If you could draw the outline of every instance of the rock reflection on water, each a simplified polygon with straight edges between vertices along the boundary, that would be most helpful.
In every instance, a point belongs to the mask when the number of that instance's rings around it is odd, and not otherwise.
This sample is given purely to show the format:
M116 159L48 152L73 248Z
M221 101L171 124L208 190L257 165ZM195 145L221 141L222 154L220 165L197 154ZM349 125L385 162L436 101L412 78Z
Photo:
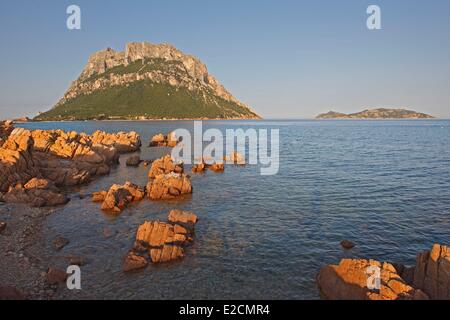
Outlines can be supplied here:
M62 235L71 242L57 254L83 256L89 263L82 268L82 292L66 294L68 298L169 299L315 299L319 297L314 278L323 265L337 262L344 257L362 257L413 264L416 253L430 248L433 243L450 243L449 227L450 199L450 142L449 121L425 120L417 121L220 121L204 122L204 127L231 128L280 128L280 173L275 176L260 176L258 168L251 166L229 166L222 175L211 172L192 176L193 194L181 200L163 201L144 200L130 206L119 215L106 215L89 199L72 196L72 200L49 218L45 227L48 246L56 235ZM185 259L169 264L153 265L139 272L128 274L122 272L122 260L132 245L137 227L146 220L165 220L169 211L175 208L194 211L199 217L194 244L188 249ZM136 130L142 137L143 145L140 157L144 160L157 158L169 152L169 148L146 148L146 143L153 135L183 127L191 130L193 122L185 121L166 122L75 122L22 124L29 128L58 128L90 133L98 129L110 132ZM146 185L148 167L129 168L125 166L126 155L121 157L121 165L89 185L73 189L71 193L88 194L128 180L140 185ZM343 251L339 243L343 238L355 242L357 246L349 251Z

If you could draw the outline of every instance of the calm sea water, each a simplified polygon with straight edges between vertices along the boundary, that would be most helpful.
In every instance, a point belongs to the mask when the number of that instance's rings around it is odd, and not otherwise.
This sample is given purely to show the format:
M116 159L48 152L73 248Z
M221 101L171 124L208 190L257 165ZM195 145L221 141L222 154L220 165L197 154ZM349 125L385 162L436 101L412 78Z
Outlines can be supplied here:
M98 204L76 198L50 216L46 226L49 247L54 236L60 234L71 240L59 256L74 254L86 257L90 263L82 268L82 293L77 294L93 298L146 299L317 299L318 295L314 278L323 265L336 262L345 257L365 257L414 265L416 253L430 248L433 243L450 244L450 121L425 120L421 121L212 121L203 123L205 128L212 127L224 130L228 128L280 128L280 173L275 176L261 176L256 166L229 166L223 174L192 175L194 194L183 201L157 202L146 200L130 207L117 217L105 215ZM122 271L122 259L132 245L137 227L146 220L165 220L168 212L174 208L193 210L199 217L194 245L188 249L184 260L167 265L151 266L141 272L126 275ZM111 132L136 130L143 138L142 159L153 159L169 152L166 148L146 148L147 141L154 134L180 128L192 128L192 122L79 122L22 124L28 128L76 130L91 133L98 129ZM123 155L122 162L112 173L74 191L84 194L108 188L112 183L122 183L127 180L146 185L148 167L128 168L124 165L127 155ZM356 249L345 252L338 243L343 239L350 239L357 244ZM104 229L114 234L105 239Z

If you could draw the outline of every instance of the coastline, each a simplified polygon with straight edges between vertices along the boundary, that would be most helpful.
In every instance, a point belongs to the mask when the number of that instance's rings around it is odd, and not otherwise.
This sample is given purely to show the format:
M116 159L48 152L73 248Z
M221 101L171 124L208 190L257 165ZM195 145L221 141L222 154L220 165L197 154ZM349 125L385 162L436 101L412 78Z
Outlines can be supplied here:
M164 122L187 121L234 121L241 120L246 121L250 120L261 121L268 120L263 118L225 118L227 119L215 118L211 119L207 118L175 118L171 119L107 119L97 120L91 119L87 120L36 120L24 122L14 122L17 123L38 123L61 122L90 122L88 121L95 122Z
M250 121L319 121L354 121L352 120L361 121L445 121L450 120L450 118L442 118L438 117L430 118L309 118L305 117L293 118L264 118L230 118L224 119L216 118L212 119L196 118L168 119L115 119L93 120L48 120L26 121L14 121L15 124L40 123L63 123L86 122L142 122L140 123L149 122L165 122L188 121Z

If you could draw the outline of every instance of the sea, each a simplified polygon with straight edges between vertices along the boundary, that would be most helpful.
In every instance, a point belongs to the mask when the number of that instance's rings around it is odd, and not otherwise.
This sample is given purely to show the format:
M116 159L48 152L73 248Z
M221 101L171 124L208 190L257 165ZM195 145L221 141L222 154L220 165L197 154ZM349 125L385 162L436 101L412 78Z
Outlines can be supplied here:
M82 269L82 291L73 293L73 298L115 299L320 299L315 279L320 269L327 264L337 264L342 258L367 258L413 265L418 252L429 250L434 243L450 245L450 120L444 120L243 120L239 121L203 121L203 129L215 128L225 133L226 129L279 129L279 169L276 175L261 175L260 165L226 166L224 173L191 174L193 194L180 200L162 201L144 200L130 206L117 216L102 212L98 203L93 203L89 197L79 197L97 191L107 189L113 184L128 181L142 185L146 184L149 167L125 167L125 161L129 155L121 155L121 164L113 168L109 175L97 178L90 184L67 190L72 200L66 205L55 209L44 224L44 236L50 252L54 237L61 235L70 240L69 245L55 255L61 258L71 255L83 256L88 262ZM195 212L199 216L193 245L187 248L185 258L169 264L152 265L138 272L126 273L122 271L123 258L132 246L138 226L148 219L165 221L171 209L181 209ZM148 142L153 135L183 128L193 130L193 121L88 121L84 122L36 122L17 125L31 129L55 129L91 133L97 130L110 132L135 131L141 135L143 145L139 153L142 160L153 160L171 152L169 148L148 148ZM339 246L342 239L349 239L357 245L349 251Z

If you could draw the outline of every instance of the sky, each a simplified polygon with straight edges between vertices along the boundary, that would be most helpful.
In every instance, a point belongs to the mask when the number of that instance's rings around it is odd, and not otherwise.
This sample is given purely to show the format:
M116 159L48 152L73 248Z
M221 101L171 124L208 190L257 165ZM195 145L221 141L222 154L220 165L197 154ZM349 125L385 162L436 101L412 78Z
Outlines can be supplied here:
M184 1L164 0L88 0L44 0L38 1L2 0L0 5L0 119L35 115L52 107L82 71L90 55L96 51L109 47L122 51L128 41L145 41L156 43L170 43L186 53L195 55L207 65L209 71L237 98L250 106L265 118L311 118L326 111L353 112L375 107L406 108L450 119L450 0L341 0L271 0L229 0L225 1L207 0ZM69 30L66 26L66 7L76 3L81 9L81 30ZM381 30L369 30L366 25L367 7L373 3L381 8Z

